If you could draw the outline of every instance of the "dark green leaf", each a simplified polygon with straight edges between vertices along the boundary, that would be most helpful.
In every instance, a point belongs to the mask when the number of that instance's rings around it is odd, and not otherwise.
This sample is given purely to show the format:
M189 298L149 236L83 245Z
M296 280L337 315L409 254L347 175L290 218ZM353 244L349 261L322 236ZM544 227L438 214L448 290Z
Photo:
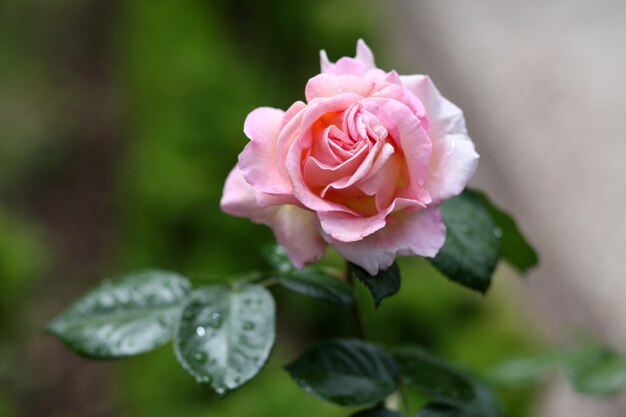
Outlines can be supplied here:
M264 287L257 285L230 286L222 284L204 287L192 292L183 312L181 321L175 336L175 348L177 356L183 367L201 383L212 386L219 395L224 395L240 386L255 376L266 362L275 340L275 305L273 297Z
M171 339L174 326L180 314L183 300L191 288L189 281L183 277L173 273L158 271L146 271L126 275L106 281L80 298L48 326L48 330L62 340L70 349L84 356L102 359L108 359L126 357L150 351L164 344Z
M438 403L435 402L427 404L418 414L417 417L466 417L462 410L456 407L446 404Z
M319 344L308 349L297 359L286 367L290 374L304 390L325 400L344 406L355 406L375 403L383 400L397 389L396 368L394 362L387 353L377 346L362 340L339 339Z
M613 395L626 388L626 358L607 347L596 345L587 345L566 354L563 358L563 364L567 375L574 388L581 393L593 395Z
M476 194L466 190L460 195L441 204L441 210L444 222L447 228L446 240L439 252L431 261L435 267L451 280L467 287L484 293L488 288L491 282L491 277L499 259L499 231L490 215L489 210Z
M471 192L481 199L484 205L488 208L492 218L497 226L496 235L500 237L500 253L502 258L521 272L526 272L538 264L538 256L536 252L526 239L519 229L513 218L507 213L494 205L484 193L472 189Z
M350 416L353 417L405 417L404 415L396 411L395 411L380 407L376 407L370 409L362 410Z
M395 261L388 269L380 271L376 276L372 276L364 269L352 263L349 266L352 272L370 291L374 299L376 307L378 307L384 298L390 297L395 294L400 290L401 282L401 278L400 271Z
M352 288L338 277L332 275L325 271L318 268L309 267L283 274L279 274L277 279L280 284L291 290L311 297L316 298L335 304L343 306L348 306L354 303L354 297Z
M283 246L277 244L275 245L271 245L263 248L262 253L263 256L268 263L276 272L283 273L291 272L295 269L288 257L286 250Z
M482 382L434 357L419 348L413 347L394 349L393 356L397 364L399 373L403 382L408 386L416 388L431 398L438 404L435 408L445 405L463 414L440 414L444 416L462 415L464 417L500 417L501 413L499 405L494 395ZM429 414L435 416L439 414Z

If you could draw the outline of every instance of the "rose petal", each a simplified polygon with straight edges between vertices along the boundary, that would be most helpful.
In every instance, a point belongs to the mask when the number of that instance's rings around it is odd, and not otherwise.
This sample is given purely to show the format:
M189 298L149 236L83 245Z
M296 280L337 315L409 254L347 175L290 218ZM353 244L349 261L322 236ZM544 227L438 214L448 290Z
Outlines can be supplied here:
M414 94L421 101L425 108L430 124L429 133L436 137L441 137L447 134L454 133L467 133L465 122L462 110L442 96L429 77L424 75L409 75L400 77L404 86Z
M393 212L409 208L420 209L425 207L423 204L415 200L396 198L388 207L372 216L366 217L338 211L332 212L317 212L323 232L336 241L347 242L355 242L375 233L387 225L388 215Z
M268 225L273 231L279 244L284 246L290 259L295 266L300 268L306 263L313 262L321 258L325 253L326 242L321 238L318 220L314 213L290 204L262 208L256 202L254 189L246 181L237 165L229 175L226 181L223 195L220 204L223 211L232 215L249 218L254 222Z
M291 194L291 186L287 178L282 175L278 167L277 154L277 140L283 120L284 112L278 109L263 107L253 110L247 117L244 126L244 132L251 140L239 156L239 166L246 181L252 185L255 190L272 194Z
M273 230L278 243L284 246L291 261L298 268L302 268L304 264L314 262L323 257L325 253L326 243L321 237L319 229L317 217L311 212L292 205L274 206L275 210L268 217L267 223Z
M395 141L396 146L403 150L409 176L409 189L411 198L418 198L421 194L429 174L429 163L432 151L432 146L430 138L422 127L419 119L408 107L398 101L382 98L364 99L363 106L381 120Z
M363 40L359 39L357 43L356 58L351 58L345 57L341 58L334 64L329 60L325 50L320 51L320 55L321 69L322 73L330 73L338 75L345 74L360 76L369 70L375 68L375 65L373 53Z
M430 125L428 132L433 144L433 152L429 170L431 174L426 186L435 203L459 194L465 187L477 168L479 157L475 150L473 143L467 134L463 113L458 107L443 97L428 77L420 75L401 76L403 84L413 92L425 106Z
M369 68L374 68L376 67L373 53L363 39L358 39L357 43L356 54L355 59L359 60L365 64Z
M259 206L256 199L254 190L251 185L247 183L242 174L239 166L235 166L229 174L226 180L220 204L222 211L235 216L243 217L247 217L256 222L262 222L263 216L262 214L263 210Z
M373 91L376 83L361 77L350 75L338 75L323 73L311 78L307 83L305 90L305 96L308 101L321 97L331 97L341 93L351 92L357 94L362 97L368 97Z
M304 111L299 114L302 120L299 126L293 130L302 132L295 138L287 132L287 126L280 134L278 147L281 150L289 149L284 160L295 197L307 208L317 212L330 211L343 211L356 214L354 211L340 204L325 200L313 192L304 182L301 169L303 154L311 145L312 137L310 130L312 124L325 114L343 111L360 96L349 93L338 95L332 98L316 99L311 102Z
M435 256L444 243L446 232L438 206L419 211L411 212L398 212L394 217L395 223L389 222L386 227L360 241L345 243L326 235L324 237L344 258L368 271L372 276L391 266L397 256L420 256L431 257Z

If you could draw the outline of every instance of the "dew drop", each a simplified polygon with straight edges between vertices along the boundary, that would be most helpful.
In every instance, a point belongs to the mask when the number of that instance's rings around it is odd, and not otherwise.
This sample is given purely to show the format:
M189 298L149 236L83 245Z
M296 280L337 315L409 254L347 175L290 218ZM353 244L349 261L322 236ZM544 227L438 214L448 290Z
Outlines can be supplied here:
M196 334L200 337L204 337L206 333L206 329L204 327L200 326L196 328Z
M217 312L213 312L211 315L211 321L209 324L210 326L214 328L218 328L221 327L222 323L222 316Z
M501 228L497 227L494 230L494 236L499 239L503 236L503 232Z
M207 358L207 354L203 352L198 352L194 355L194 359L197 363L202 364L206 362Z
M204 384L210 384L212 380L212 377L208 375L206 375L199 378L198 377L198 382Z

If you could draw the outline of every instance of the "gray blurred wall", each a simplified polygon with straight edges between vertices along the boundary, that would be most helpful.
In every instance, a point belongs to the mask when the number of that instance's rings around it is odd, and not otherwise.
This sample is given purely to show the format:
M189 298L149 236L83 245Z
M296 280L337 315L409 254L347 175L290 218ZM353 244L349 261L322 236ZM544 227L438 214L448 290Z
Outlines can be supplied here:
M481 155L481 165L473 183L489 192L499 204L513 211L542 254L542 265L531 276L528 284L521 286L522 306L556 342L566 342L575 328L582 329L626 352L626 125L626 1L528 0L524 1L410 0L390 0L384 6L392 31L386 34L387 55L405 72L411 70L430 74L444 94L465 109L469 129ZM573 416L620 417L626 416L626 396L608 401L579 397L563 381L556 381L546 392L537 412L538 417L569 417Z

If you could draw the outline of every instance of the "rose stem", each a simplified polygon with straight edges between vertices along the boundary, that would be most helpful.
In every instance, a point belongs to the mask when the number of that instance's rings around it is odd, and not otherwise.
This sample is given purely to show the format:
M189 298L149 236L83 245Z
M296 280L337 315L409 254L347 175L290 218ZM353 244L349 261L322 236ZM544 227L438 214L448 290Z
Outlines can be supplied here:
M355 298L354 302L351 306L351 314L353 321L355 327L359 338L363 339L367 339L365 329L363 323L358 305L356 293L356 288L352 273L348 262L346 262L345 272L345 276L348 283L352 287Z

